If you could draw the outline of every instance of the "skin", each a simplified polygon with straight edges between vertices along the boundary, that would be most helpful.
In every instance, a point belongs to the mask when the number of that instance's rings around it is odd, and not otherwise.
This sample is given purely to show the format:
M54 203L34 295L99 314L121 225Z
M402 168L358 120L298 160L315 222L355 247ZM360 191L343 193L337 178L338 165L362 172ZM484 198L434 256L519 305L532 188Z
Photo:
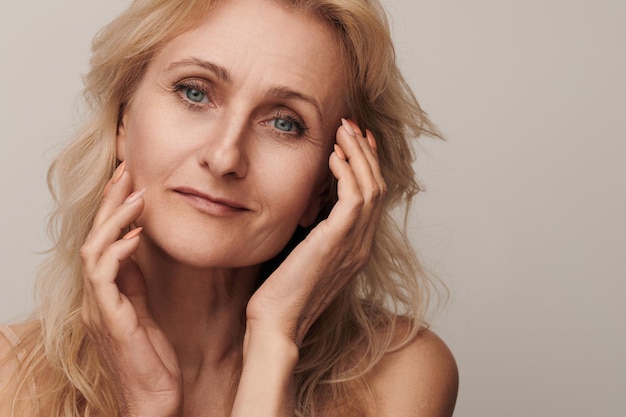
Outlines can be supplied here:
M264 0L222 2L199 26L166 44L152 60L118 128L117 155L123 163L111 179L93 227L81 251L85 281L83 321L117 376L124 416L222 416L232 377L243 366L231 416L293 416L294 410L291 376L298 359L298 348L310 326L342 288L365 264L381 211L386 187L381 175L373 136L364 137L355 125L339 119L344 116L342 59L332 34L318 22ZM450 416L456 393L456 365L445 345L433 334L425 331L417 340L387 358L374 370L373 385L382 398L394 398L398 401L381 401L375 415ZM280 252L298 225L310 226L319 212L320 196L330 173L337 179L338 201L327 220L320 223L258 290L254 291L260 263ZM120 231L129 226L132 232L119 240Z

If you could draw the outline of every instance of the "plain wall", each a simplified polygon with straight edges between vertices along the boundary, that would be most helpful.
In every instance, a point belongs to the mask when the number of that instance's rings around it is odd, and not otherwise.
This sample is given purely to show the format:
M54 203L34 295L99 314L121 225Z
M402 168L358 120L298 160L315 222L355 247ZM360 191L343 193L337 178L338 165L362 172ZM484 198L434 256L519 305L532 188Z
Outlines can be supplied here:
M424 139L415 168L427 190L417 198L411 218L411 235L425 262L450 286L451 305L433 320L433 329L443 336L456 355L462 378L456 417L623 416L622 396L626 390L626 252L626 78L626 2L622 0L474 0L387 0L400 64L420 101L447 138L446 142ZM2 127L0 229L0 321L13 321L31 310L33 275L46 247L45 218L51 205L45 182L47 166L78 123L80 77L87 68L89 44L94 33L130 2L119 0L92 2L74 0L1 3L0 8L0 75L3 90L0 96L0 118Z

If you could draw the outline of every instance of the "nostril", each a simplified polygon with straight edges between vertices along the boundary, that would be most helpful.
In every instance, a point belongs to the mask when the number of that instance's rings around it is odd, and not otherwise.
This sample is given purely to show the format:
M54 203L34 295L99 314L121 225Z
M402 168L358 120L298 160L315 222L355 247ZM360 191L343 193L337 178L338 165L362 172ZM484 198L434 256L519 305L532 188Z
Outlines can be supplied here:
M214 177L219 178L231 177L234 178L241 178L245 176L247 172L247 162L241 149L237 146L230 146L226 147L222 146L213 149L209 148L203 152L203 157L202 164L207 167L210 172Z

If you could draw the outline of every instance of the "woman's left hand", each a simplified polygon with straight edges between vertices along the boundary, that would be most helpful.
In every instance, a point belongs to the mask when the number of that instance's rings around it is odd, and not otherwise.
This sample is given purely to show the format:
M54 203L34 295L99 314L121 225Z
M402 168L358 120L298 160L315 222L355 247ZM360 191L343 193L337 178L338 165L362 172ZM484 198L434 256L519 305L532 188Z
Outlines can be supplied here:
M355 124L343 120L343 125L337 130L335 151L330 155L329 164L332 173L337 179L338 200L327 219L319 223L255 293L248 303L247 312L247 330L261 329L264 334L282 335L295 343L299 347L310 327L337 295L344 286L359 273L368 261L373 240L381 215L386 188L379 165L375 141L370 131L364 138Z

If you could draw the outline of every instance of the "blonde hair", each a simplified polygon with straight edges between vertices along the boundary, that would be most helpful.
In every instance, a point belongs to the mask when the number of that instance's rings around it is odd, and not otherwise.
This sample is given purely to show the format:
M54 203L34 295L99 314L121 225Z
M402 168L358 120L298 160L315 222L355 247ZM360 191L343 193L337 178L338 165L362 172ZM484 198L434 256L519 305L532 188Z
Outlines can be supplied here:
M366 268L342 292L311 328L303 343L299 362L295 370L296 412L298 416L341 415L359 415L371 400L367 373L386 353L407 343L424 327L427 308L435 286L418 261L406 237L403 224L392 217L392 210L408 210L410 202L420 189L412 165L414 157L411 140L425 134L440 136L422 109L397 68L387 21L381 6L374 0L280 0L280 4L315 17L329 27L341 42L346 61L348 90L345 99L353 118L361 127L370 129L377 139L381 167L388 189L385 212L379 226ZM102 190L116 166L115 139L120 118L134 94L149 61L164 43L192 28L217 1L201 0L135 0L129 9L103 29L94 40L90 71L85 78L84 96L92 114L76 139L61 153L50 168L48 181L57 206L50 219L49 228L54 244L51 254L40 270L37 287L39 308L34 317L41 325L29 333L19 348L27 348L28 354L21 366L15 398L26 395L27 381L34 379L40 383L38 397L50 417L70 416L119 415L114 385L82 323L81 310L83 285L79 250L85 239L101 201Z

